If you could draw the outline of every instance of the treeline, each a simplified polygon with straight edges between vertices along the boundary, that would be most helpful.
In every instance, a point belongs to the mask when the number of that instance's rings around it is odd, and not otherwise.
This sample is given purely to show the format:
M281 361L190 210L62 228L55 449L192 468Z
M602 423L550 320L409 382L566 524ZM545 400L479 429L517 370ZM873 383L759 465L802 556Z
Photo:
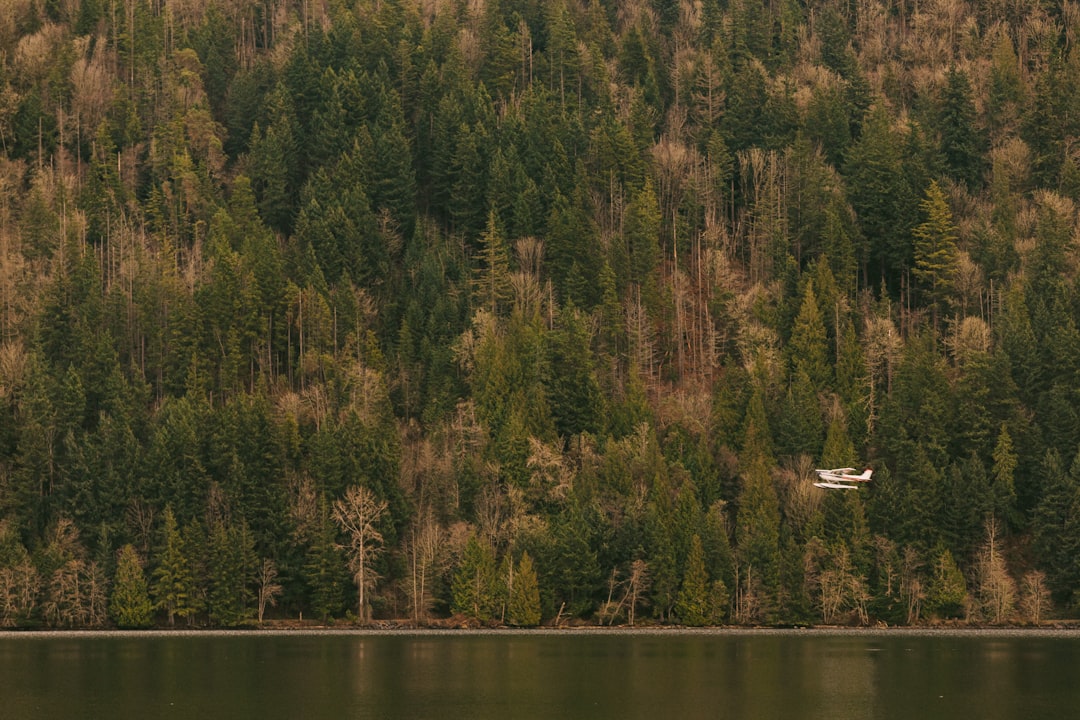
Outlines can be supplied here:
M913 623L956 617L989 622L1033 621L1074 613L1080 597L1080 295L1077 245L1080 192L1080 4L1068 2L658 0L440 1L11 0L0 21L0 615L4 626L238 625L267 618L463 618L500 623ZM861 493L814 489L814 467L873 465L874 481Z

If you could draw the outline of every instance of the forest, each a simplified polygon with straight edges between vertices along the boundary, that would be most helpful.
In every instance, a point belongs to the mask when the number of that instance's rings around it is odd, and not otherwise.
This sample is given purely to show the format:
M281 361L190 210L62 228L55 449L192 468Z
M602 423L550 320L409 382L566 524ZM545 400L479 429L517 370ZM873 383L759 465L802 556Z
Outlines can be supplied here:
M244 626L273 621L495 625L1039 624L1077 617L1080 593L1080 2L1066 0L4 0L0 31L0 627ZM814 468L872 466L874 480L856 493L816 489Z

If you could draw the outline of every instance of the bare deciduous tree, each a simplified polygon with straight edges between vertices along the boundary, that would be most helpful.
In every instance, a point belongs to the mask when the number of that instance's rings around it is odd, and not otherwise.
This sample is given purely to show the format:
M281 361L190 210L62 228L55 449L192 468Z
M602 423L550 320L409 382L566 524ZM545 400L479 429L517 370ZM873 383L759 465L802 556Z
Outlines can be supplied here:
M349 539L348 548L351 552L350 564L358 590L358 615L361 622L367 622L369 614L367 604L367 591L374 586L377 578L370 564L383 551L383 536L376 526L388 508L387 502L378 500L373 492L361 486L354 485L347 490L345 496L334 503L332 517Z
M910 546L905 546L901 562L900 595L907 608L907 624L912 624L917 621L921 613L922 602L925 598L925 590L923 586L921 575L922 564L916 550Z
M19 620L30 617L37 606L41 580L39 573L27 556L16 565L0 568L0 626L15 625Z
M1033 570L1025 574L1022 581L1022 589L1020 603L1020 609L1025 619L1029 622L1036 625L1040 624L1043 614L1051 608L1051 599L1049 590L1046 585L1045 573Z
M405 546L410 568L410 578L407 590L412 607L413 621L419 621L427 618L432 599L429 583L430 576L437 572L445 558L445 547L446 533L429 510L425 509L415 519L408 535Z
M991 517L986 523L986 539L980 551L977 566L979 610L985 619L994 623L1001 623L1007 620L1015 608L1016 596L1016 585L1008 572L1000 544L1000 526L996 518Z
M277 597L282 593L283 587L275 581L279 572L273 559L265 558L261 563L259 575L258 600L258 623L263 623L265 609L268 605L272 607L277 605Z
M639 558L632 562L625 577L620 579L618 570L613 568L609 583L609 595L599 613L601 624L611 624L624 614L629 625L634 626L636 619L636 609L645 601L650 585L647 562Z

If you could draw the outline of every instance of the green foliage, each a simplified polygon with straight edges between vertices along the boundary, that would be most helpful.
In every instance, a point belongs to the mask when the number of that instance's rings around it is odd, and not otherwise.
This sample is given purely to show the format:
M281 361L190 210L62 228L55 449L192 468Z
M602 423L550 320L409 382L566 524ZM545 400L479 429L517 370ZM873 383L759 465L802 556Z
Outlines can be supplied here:
M981 134L976 125L976 110L969 80L965 73L953 67L949 70L945 87L942 91L940 116L941 148L945 166L952 177L965 183L969 190L975 191L982 183L982 164L984 151Z
M176 616L190 618L196 608L195 601L198 591L196 587L194 571L175 517L170 506L166 507L161 530L161 538L157 551L157 566L153 572L151 592L155 608L165 611L170 626L174 625Z
M768 615L772 612L770 600L778 585L780 574L780 516L778 499L770 475L769 467L763 457L758 457L745 470L743 476L743 489L740 495L735 535L737 551L736 557L744 587L739 590L749 595L757 595L762 614Z
M149 595L162 623L241 625L252 616L256 566L279 567L281 614L334 621L361 589L360 615L390 616L411 604L404 529L423 513L453 538L431 553L424 599L434 619L458 610L481 622L537 623L539 617L633 621L639 609L661 622L802 622L819 617L915 622L964 610L952 566L975 569L986 515L1004 520L1003 570L1040 569L1060 606L1072 613L1080 582L1075 470L1063 470L1080 445L1080 286L1074 240L1080 185L1080 68L1067 31L1031 34L1032 15L957 3L952 23L981 33L943 61L926 37L941 19L894 9L889 32L849 4L704 0L689 11L668 0L617 8L615 2L331 3L319 17L256 6L239 15L214 2L190 18L158 11L151 3L21 2L0 41L0 251L0 622L6 625L97 626L108 622L110 582L127 623L145 623L129 550L148 561ZM358 486L387 506L360 549L332 520L334 504ZM861 466L875 467L874 481L860 492L825 495L809 485L811 467ZM464 531L484 539L466 553Z
M915 262L913 271L920 287L937 313L948 300L954 285L957 266L956 230L952 221L952 214L942 191L935 180L927 189L925 198L920 205L926 220L914 228L915 244Z
M939 549L932 555L931 572L926 591L925 611L930 617L947 618L961 617L966 610L968 599L967 584L951 553L946 549Z
M460 561L453 575L451 591L451 610L475 621L488 622L495 619L497 607L497 585L495 559L489 545L473 534L467 542Z
M541 618L540 596L537 575L530 556L526 551L518 562L514 577L514 583L510 593L507 615L508 622L513 625L528 627L539 625Z
M324 621L342 614L346 605L346 594L352 586L347 568L347 562L341 548L337 543L336 528L324 506L319 512L314 536L307 551L303 572L306 584L310 594L310 606L314 615Z
M152 619L152 605L142 564L134 547L129 544L123 546L119 553L110 604L110 615L118 627L128 629L149 627Z
M715 613L717 603L713 596L713 588L710 583L705 567L703 546L700 537L695 534L692 539L684 576L675 605L675 615L683 624L694 627L715 623L718 619Z
M1049 450L1040 470L1043 480L1043 491L1041 499L1035 509L1034 536L1035 547L1046 575L1048 584L1057 602L1070 605L1076 603L1076 589L1080 580L1080 556L1078 552L1080 513L1080 465L1074 460L1071 470L1066 471L1059 456Z
M207 574L207 612L212 623L226 627L242 625L254 617L255 608L251 605L254 599L253 586L257 571L257 559L255 554L253 538L246 524L227 526L219 522L209 532L206 560Z
M902 271L912 266L912 247L909 233L915 222L917 207L916 197L905 172L901 140L892 127L891 117L883 105L879 105L867 115L860 139L850 148L844 167L844 173L851 203L869 245L859 259L870 266L872 285L885 281L891 290L898 288Z
M559 327L548 335L548 366L551 376L545 380L555 427L560 436L568 438L574 435L585 432L595 435L603 428L603 398L595 370L588 332L583 318L571 302L559 315Z

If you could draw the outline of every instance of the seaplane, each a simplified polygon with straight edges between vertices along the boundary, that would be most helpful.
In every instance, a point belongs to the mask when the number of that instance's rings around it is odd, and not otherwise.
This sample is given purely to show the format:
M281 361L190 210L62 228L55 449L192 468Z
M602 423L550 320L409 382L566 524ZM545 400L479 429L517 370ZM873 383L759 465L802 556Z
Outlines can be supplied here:
M840 468L836 469L815 469L820 481L813 483L818 488L843 490L858 489L862 483L870 482L873 470L867 467L861 474L856 474L856 468Z

